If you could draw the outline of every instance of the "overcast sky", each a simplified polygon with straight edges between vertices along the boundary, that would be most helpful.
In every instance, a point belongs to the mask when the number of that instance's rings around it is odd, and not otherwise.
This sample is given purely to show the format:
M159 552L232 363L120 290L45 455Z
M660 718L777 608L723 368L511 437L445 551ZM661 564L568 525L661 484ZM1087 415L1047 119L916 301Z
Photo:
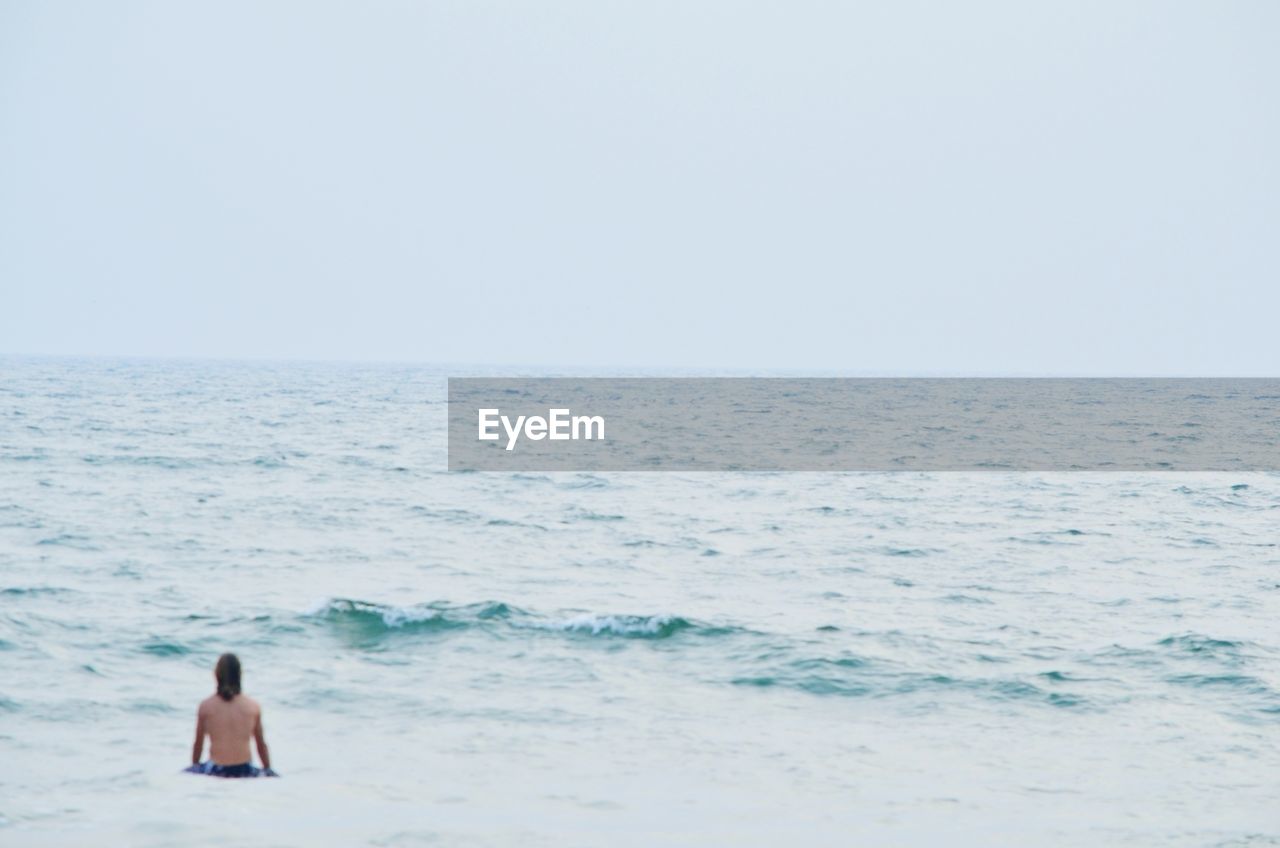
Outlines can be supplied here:
M746 2L742 0L147 3L4 0L0 5L0 352L851 370L882 373L1148 374L1280 374L1280 2Z

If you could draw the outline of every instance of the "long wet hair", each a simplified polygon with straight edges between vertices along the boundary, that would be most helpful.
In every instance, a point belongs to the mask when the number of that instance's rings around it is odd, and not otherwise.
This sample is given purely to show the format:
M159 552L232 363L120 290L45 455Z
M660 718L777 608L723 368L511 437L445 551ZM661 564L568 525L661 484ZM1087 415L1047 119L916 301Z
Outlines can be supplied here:
M215 669L218 696L225 701L230 701L241 692L241 665L237 656L232 653L225 653L218 659Z

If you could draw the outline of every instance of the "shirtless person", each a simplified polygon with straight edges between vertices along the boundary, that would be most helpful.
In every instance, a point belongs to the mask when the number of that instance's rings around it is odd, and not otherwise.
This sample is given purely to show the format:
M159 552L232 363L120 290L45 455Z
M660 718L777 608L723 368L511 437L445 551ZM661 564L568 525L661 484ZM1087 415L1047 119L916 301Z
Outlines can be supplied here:
M277 776L270 766L270 757L263 730L260 706L255 700L241 693L241 665L235 654L227 653L220 657L215 667L216 693L203 701L198 707L196 733L192 753L192 766L185 771L229 778L269 776ZM256 767L251 763L250 737L255 741L262 769ZM201 762L205 735L210 739L210 760Z

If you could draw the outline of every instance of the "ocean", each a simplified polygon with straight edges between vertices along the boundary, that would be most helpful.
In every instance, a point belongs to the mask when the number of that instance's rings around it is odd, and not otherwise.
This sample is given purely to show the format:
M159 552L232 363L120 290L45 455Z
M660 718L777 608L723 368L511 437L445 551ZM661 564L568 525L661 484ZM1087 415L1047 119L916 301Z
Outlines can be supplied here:
M446 473L445 368L421 366L0 358L0 845L919 845L1280 845L1280 475L1259 473ZM212 663L228 649L243 659L246 691L260 700L278 780L229 781L186 775L197 703L213 691Z

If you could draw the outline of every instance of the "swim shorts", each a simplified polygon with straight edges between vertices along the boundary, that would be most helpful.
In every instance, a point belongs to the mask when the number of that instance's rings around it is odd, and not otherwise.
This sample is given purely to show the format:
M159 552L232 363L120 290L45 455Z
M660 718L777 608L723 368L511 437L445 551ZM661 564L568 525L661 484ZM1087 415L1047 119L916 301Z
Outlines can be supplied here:
M206 761L188 767L184 771L191 773L228 778L271 777L279 776L271 768L261 769L248 762L234 765L222 765Z

